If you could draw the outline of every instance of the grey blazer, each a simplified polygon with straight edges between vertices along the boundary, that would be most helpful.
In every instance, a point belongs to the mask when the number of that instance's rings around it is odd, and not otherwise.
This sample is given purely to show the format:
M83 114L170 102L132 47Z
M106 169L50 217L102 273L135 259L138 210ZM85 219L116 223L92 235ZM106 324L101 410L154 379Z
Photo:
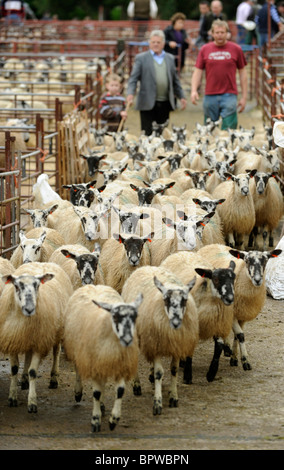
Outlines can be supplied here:
M128 81L127 94L135 95L138 82L140 82L140 87L136 103L136 109L144 111L146 110L150 110L154 107L156 99L156 85L155 72L152 55L150 51L140 53L136 56L132 71ZM169 87L169 100L173 110L175 108L175 97L180 99L185 97L176 69L174 57L172 54L166 53L165 58L167 68Z

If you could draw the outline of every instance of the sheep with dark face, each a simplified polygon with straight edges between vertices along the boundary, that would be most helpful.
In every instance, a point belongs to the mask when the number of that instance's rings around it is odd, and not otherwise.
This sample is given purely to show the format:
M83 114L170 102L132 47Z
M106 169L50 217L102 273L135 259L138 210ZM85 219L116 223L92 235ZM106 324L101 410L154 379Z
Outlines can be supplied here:
M108 154L104 153L100 152L100 153L88 155L82 155L81 153L80 157L84 159L87 163L88 167L88 173L90 177L94 176L98 171L99 170L100 162L106 158Z
M224 345L223 339L229 335L233 324L233 311L235 274L234 271L236 265L234 261L227 263L227 268L216 268L203 256L198 252L179 251L167 257L160 266L172 272L184 283L188 283L194 275L198 274L195 285L191 292L197 308L199 320L199 338L202 340L214 339L215 348L213 358L206 376L209 382L213 381L218 371L219 361ZM191 361L187 361L184 371L184 380L187 381L188 374L191 377Z
M120 294L125 281L130 275L135 270L139 267L145 265L150 265L150 252L148 244L154 236L154 233L150 233L146 236L131 235L124 236L114 233L112 238L109 239L104 243L100 257L100 261L106 285L108 285L117 290Z
M231 357L230 362L231 366L238 366L238 345L239 345L242 364L244 370L251 370L251 366L245 344L244 326L246 322L251 321L256 318L263 308L266 298L265 268L268 261L280 255L283 251L277 249L270 252L266 251L245 251L235 250L223 245L213 244L200 249L200 254L217 268L222 268L234 259L236 266L235 271L236 277L234 285L235 296L234 300L233 309L234 317L232 327L234 335L233 347L232 350L228 342L228 338L224 336L225 344L225 353Z
M93 251L89 251L87 248L77 244L67 245L63 245L52 254L49 261L58 264L69 276L73 286L74 290L84 285L91 284L104 284L104 279L99 260L101 249L99 244L95 242Z

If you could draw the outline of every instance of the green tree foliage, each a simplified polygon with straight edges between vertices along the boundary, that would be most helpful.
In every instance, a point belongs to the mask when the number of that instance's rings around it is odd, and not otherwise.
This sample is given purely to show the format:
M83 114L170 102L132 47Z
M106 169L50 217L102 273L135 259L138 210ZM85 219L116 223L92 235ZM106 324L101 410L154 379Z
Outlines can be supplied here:
M97 19L100 4L104 7L104 19L127 19L127 7L130 0L120 0L118 3L117 0L55 0L28 0L28 2L36 14L39 20L47 10L52 15L57 15L60 20L69 20L74 18L83 19L88 16L92 19ZM175 12L179 11L184 13L188 19L198 20L199 16L199 0L156 0L159 8L159 19L168 20ZM228 2L223 1L223 7L224 11L227 15L229 20L234 20L237 7L241 0L232 0ZM263 1L258 2L263 4Z

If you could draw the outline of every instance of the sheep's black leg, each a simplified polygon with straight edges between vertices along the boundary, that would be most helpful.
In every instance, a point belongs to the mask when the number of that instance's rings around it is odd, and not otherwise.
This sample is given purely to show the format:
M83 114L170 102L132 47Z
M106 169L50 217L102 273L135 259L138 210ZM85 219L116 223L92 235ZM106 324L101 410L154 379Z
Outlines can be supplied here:
M224 344L222 338L216 337L214 339L215 346L214 344L214 353L213 358L206 376L208 381L209 382L213 381L217 373L219 365L219 361L221 354L222 353Z

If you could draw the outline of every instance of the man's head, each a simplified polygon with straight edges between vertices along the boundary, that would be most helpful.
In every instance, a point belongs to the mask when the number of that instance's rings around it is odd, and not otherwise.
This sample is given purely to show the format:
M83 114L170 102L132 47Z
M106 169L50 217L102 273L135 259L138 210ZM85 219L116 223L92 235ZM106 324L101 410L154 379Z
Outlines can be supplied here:
M163 51L165 43L165 36L162 30L153 30L150 35L149 40L149 47L154 53L159 54Z
M229 28L227 22L220 20L217 20L213 21L211 29L212 33L211 32L214 41L217 46L223 46L227 41L227 33L229 32Z
M204 15L210 12L210 5L208 1L206 0L204 0L199 2L199 10L201 15Z
M219 16L221 13L223 9L223 5L221 1L217 0L213 0L211 3L210 7L211 11L214 15Z

